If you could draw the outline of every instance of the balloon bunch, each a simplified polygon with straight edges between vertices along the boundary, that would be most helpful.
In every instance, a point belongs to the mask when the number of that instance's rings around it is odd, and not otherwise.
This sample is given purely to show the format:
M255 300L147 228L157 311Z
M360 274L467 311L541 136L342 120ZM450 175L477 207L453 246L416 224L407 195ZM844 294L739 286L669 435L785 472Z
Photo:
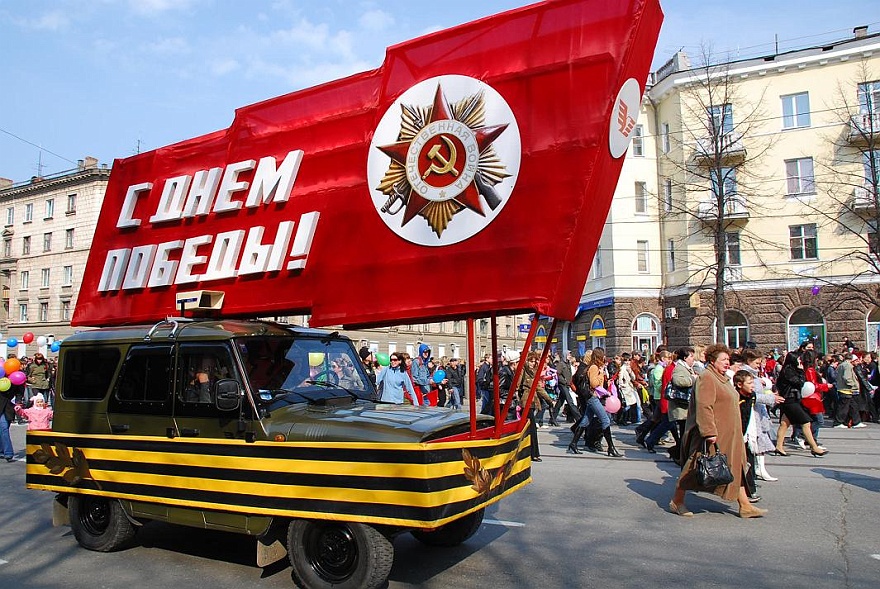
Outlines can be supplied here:
M0 369L0 391L4 392L9 390L12 385L23 385L26 381L26 375L21 370L21 364L19 360L15 358L11 358L6 360Z
M36 340L37 346L42 347L47 346L49 340L44 336L35 337L32 332L25 332L22 336L22 342L25 344L30 344ZM7 348L17 348L19 344L18 338L10 336L6 341ZM56 340L48 347L55 354L60 350L61 340Z

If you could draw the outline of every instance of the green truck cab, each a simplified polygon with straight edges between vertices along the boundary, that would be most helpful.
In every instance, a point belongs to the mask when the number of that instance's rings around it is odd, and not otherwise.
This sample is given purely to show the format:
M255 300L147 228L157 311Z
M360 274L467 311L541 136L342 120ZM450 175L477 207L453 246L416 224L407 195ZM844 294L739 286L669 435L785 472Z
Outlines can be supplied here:
M28 431L27 487L57 492L55 523L69 523L79 544L91 550L112 551L130 544L139 527L152 520L246 534L257 538L257 562L263 567L288 555L296 582L303 587L377 587L386 581L393 562L393 537L407 531L429 545L457 545L478 530L485 507L530 482L529 437L525 428L499 436L475 436L469 414L448 409L382 403L350 340L337 333L288 327L264 321L170 319L154 325L114 327L82 332L65 340L60 350L53 431ZM478 428L495 423L490 417L477 416Z

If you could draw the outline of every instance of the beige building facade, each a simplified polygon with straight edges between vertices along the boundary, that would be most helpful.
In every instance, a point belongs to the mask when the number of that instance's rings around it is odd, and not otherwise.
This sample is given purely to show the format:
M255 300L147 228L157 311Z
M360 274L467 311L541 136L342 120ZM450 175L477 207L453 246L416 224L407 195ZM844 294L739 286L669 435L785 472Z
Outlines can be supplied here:
M846 336L865 349L878 349L880 313L876 307L880 270L877 260L877 168L880 158L874 142L880 129L880 37L859 26L851 38L833 44L743 61L721 62L710 68L696 66L681 52L652 75L639 121L640 135L631 146L601 241L602 246L583 295L578 320L565 326L566 346L584 349L602 344L612 352L723 341L736 348L752 341L762 349L790 349L811 338L821 350L839 349ZM715 308L716 235L723 255L724 333L718 333Z

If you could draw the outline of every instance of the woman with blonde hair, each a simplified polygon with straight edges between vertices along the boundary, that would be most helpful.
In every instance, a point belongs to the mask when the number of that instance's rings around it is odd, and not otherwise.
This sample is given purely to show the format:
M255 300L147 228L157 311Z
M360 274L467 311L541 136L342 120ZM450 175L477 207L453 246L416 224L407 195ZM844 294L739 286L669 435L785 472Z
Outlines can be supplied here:
M724 344L714 344L705 350L707 369L698 377L695 390L691 397L682 454L686 458L672 499L669 504L670 511L681 516L689 517L694 515L685 505L685 496L687 490L711 492L728 501L736 500L739 506L738 514L742 519L766 516L767 511L756 507L750 502L744 486L746 459L738 394L725 374L730 365L730 351ZM716 445L721 453L725 454L734 480L730 484L707 488L698 485L696 474L696 461L706 446Z

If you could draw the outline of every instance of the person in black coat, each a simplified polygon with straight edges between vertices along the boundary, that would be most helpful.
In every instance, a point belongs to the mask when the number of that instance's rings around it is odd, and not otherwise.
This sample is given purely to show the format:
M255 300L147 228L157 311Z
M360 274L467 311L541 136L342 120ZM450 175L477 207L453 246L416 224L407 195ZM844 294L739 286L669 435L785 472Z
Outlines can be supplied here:
M778 394L786 400L780 407L781 416L779 428L777 434L776 449L773 454L781 456L788 456L783 447L784 442L789 426L800 427L804 437L810 447L812 455L816 457L824 456L827 452L820 449L814 439L810 425L812 418L800 402L802 389L806 379L801 360L801 354L797 352L790 352L785 358L782 369L776 383Z

